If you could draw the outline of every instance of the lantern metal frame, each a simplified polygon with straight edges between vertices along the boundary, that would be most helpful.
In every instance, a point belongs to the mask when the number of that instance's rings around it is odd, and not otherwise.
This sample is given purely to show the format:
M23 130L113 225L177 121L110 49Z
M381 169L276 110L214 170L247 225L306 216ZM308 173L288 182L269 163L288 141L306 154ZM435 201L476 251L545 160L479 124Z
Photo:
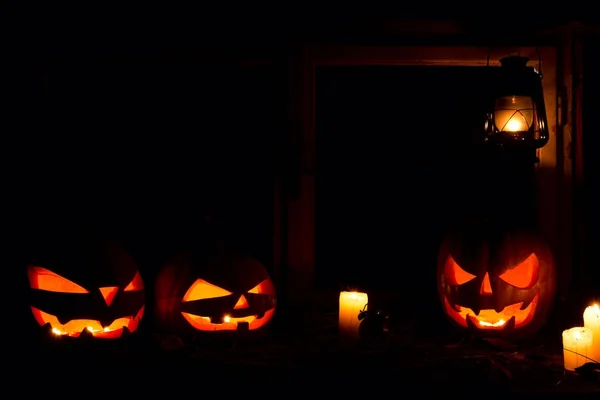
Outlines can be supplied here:
M532 67L527 66L529 59L525 57L515 56L510 56L500 60L501 67L492 72L493 79L490 84L491 94L488 113L486 113L484 142L503 148L540 148L547 144L549 135L542 85L542 75Z

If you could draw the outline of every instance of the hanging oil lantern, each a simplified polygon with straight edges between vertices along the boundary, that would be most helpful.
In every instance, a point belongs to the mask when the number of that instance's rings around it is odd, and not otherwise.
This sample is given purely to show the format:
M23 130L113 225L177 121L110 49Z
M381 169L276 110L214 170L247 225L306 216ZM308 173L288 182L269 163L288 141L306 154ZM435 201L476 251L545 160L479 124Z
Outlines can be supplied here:
M486 115L485 126L485 141L490 144L505 148L541 148L548 142L549 136L541 79L542 75L532 67L527 66L528 58L517 56L510 56L500 60L501 67L494 71L491 87L492 93L489 111Z

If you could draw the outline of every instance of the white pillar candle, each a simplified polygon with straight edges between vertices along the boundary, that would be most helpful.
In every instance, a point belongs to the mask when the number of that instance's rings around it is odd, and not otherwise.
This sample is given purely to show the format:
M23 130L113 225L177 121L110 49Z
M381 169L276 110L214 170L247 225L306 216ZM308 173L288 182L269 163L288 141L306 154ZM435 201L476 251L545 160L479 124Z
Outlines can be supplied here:
M340 334L345 336L358 337L360 321L358 319L359 312L364 309L368 302L368 296L366 293L354 292L341 292L339 299L339 324L338 326Z
M578 367L582 366L586 363L591 362L588 358L592 347L593 339L592 333L589 329L582 327L576 327L563 331L562 335L563 341L564 366L566 370L574 371Z
M594 304L586 308L583 315L584 327L592 332L593 338L593 343L592 348L590 354L590 358L595 362L600 363L600 307L598 304Z

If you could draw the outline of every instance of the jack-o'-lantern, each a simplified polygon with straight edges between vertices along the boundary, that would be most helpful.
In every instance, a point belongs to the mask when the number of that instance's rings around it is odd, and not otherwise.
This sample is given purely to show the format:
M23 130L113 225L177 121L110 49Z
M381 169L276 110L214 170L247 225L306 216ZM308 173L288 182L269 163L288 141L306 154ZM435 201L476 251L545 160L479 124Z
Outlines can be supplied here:
M535 334L545 323L553 304L556 290L556 274L554 260L548 244L535 232L490 222L484 222L466 226L446 236L441 245L438 260L438 291L445 313L456 326L486 336L498 336L518 338L526 338Z
M108 241L93 241L87 242L82 239L59 243L48 244L30 258L27 271L30 288L30 304L33 315L37 323L48 328L54 335L77 338L83 336L105 339L121 338L124 332L132 333L137 330L144 313L145 303L145 294L144 285L136 264L129 254L115 243Z
M274 285L264 266L252 257L234 254L219 253L208 256L200 256L192 254L180 254L165 266L158 275L155 289L157 322L165 329L183 336L187 333L208 333L214 337L254 338L263 334L273 318L276 306L276 295Z

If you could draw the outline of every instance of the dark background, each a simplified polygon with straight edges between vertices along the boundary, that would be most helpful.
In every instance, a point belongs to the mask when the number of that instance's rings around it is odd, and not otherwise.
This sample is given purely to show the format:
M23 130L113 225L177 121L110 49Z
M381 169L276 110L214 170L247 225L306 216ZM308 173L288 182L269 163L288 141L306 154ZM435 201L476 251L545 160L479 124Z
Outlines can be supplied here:
M584 41L583 52L584 61L582 81L583 109L583 153L584 169L582 189L576 210L584 214L583 243L584 270L578 269L574 270L575 276L574 293L578 288L592 295L600 301L600 263L598 263L597 246L600 240L600 232L598 228L600 224L600 157L598 153L600 146L600 129L597 118L600 111L600 61L597 56L600 51L600 38L591 38Z
M197 238L204 224L204 216L209 214L235 244L267 264L272 262L272 214L275 132L281 130L280 95L274 85L274 71L267 68L208 67L183 60L102 59L84 58L65 60L46 60L40 73L40 130L29 137L26 162L31 174L28 184L26 223L32 227L39 225L59 230L99 231L117 239L132 251L146 253L164 249L171 250L187 238Z
M104 45L100 34L91 41L77 40L76 30L68 35L69 43L36 33L36 41L14 39L17 57L11 58L8 84L10 100L6 113L9 124L2 149L6 164L3 183L7 196L4 211L8 266L18 265L27 255L29 239L44 227L60 230L100 230L116 237L130 250L151 278L170 251L202 230L204 214L210 213L235 244L252 254L272 268L273 182L276 155L282 156L281 136L289 132L287 79L284 65L302 33L299 27L288 28L277 41L270 29L247 25L237 29L232 41L218 35L214 24L192 36L170 37L154 34L148 37L130 32L120 42L116 34ZM318 186L317 191L317 272L320 286L331 287L361 280L374 287L394 286L389 278L410 265L433 264L443 230L456 219L485 213L490 188L479 186L490 171L482 166L472 141L482 125L478 97L484 73L475 68L334 67L317 71ZM597 243L599 162L594 150L599 146L595 119L599 105L598 40L589 40L585 46L584 111L585 180L578 207L586 213L584 232L585 273L574 272L573 293L581 286L594 293L599 274L594 251ZM244 54L256 54L264 37L276 43L275 57L281 64L237 67L214 61L241 49ZM431 282L433 270L422 268L401 287L411 286L411 278ZM326 36L341 38L344 31L331 28ZM256 28L261 34L246 36ZM190 51L202 57L186 57Z
M466 67L383 67L322 67L317 70L317 271L319 283L327 288L343 284L411 293L436 300L436 282L437 252L443 236L459 221L487 218L513 218L520 223L529 224L534 216L534 198L533 162L525 162L515 168L502 161L491 162L482 144L484 116L496 68Z

